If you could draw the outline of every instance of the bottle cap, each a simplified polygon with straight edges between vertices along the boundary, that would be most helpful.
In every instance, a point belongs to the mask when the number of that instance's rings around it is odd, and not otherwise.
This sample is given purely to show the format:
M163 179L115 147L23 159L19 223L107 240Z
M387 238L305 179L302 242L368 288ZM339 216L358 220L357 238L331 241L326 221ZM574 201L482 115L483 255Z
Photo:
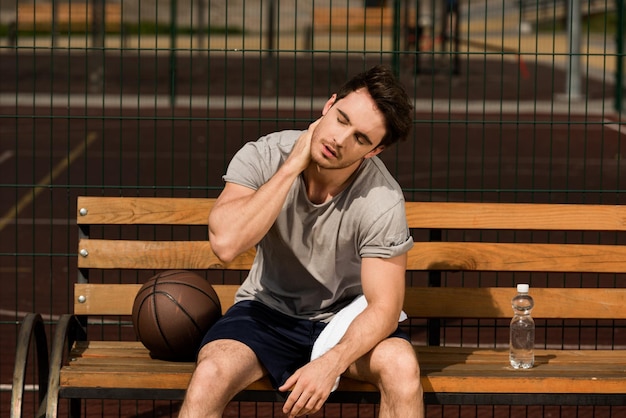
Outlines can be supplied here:
M518 284L517 287L517 292L520 293L528 293L529 289L529 284Z

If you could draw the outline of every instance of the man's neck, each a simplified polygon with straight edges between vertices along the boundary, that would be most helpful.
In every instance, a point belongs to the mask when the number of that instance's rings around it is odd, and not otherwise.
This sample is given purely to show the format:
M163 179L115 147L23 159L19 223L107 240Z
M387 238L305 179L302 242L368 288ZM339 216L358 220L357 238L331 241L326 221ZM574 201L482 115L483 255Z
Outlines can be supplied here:
M307 192L307 196L310 201L315 204L321 204L327 202L347 188L351 184L362 161L360 163L341 169L325 169L320 167L316 164L312 164L302 173Z

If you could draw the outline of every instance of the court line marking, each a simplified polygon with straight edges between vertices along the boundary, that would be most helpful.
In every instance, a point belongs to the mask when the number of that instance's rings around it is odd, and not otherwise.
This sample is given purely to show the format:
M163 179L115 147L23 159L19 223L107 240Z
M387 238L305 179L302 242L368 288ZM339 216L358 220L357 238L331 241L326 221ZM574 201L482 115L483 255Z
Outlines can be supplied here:
M0 219L0 232L20 214L23 209L33 202L36 197L46 189L43 187L49 185L73 163L92 143L98 139L98 134L95 132L89 132L86 137L85 141L80 143L72 149L66 158L64 158L54 166L52 170L41 178L37 184L38 187L34 187L27 191Z

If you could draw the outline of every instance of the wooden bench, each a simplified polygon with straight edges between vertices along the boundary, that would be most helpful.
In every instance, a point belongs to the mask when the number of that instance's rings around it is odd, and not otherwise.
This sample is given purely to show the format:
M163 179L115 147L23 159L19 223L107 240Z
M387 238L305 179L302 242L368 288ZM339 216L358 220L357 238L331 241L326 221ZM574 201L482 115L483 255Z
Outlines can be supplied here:
M72 2L56 3L53 9L53 3L26 3L18 2L16 20L9 26L9 41L11 45L17 45L17 37L20 32L51 32L54 37L59 31L68 32L87 32L92 30L94 21L93 5L87 2ZM104 6L104 32L120 33L124 38L126 32L122 19L122 4L107 1Z
M416 242L408 257L407 286L404 308L409 317L409 328L420 363L426 403L479 404L581 404L626 405L626 353L623 338L606 347L595 345L595 338L607 332L622 336L626 322L626 289L618 288L626 271L626 207L602 205L407 202L407 219ZM80 399L182 399L194 367L193 363L173 363L153 359L127 326L128 341L116 341L120 336L119 320L128 325L134 297L144 279L159 271L169 269L188 269L204 272L217 290L224 310L232 304L233 296L255 254L251 250L225 266L212 254L205 223L214 200L206 198L153 198L79 197L77 204L79 278L74 288L74 313L62 316L53 339L48 383L39 388L42 408L55 417L60 398L69 398L73 412L80 411ZM509 303L515 292L513 283L530 281L536 307L533 312L538 328L535 368L515 371L508 364L508 324L513 312ZM377 402L380 396L372 385L342 378L339 390L331 395L329 402ZM255 383L237 397L241 400L276 401L285 399L265 379ZM32 336L39 333L32 313L23 324L17 353L24 362ZM16 362L12 411L19 411L25 366ZM104 326L87 324L87 318L109 318L115 325L112 340L102 338ZM578 286L565 288L568 274L577 278ZM584 327L591 328L591 341L584 341ZM480 343L480 333L488 333L490 344ZM554 281L561 284L558 288L535 285ZM589 276L595 277L593 286L583 286ZM581 349L580 343L591 343L591 349ZM506 286L494 286L495 277Z

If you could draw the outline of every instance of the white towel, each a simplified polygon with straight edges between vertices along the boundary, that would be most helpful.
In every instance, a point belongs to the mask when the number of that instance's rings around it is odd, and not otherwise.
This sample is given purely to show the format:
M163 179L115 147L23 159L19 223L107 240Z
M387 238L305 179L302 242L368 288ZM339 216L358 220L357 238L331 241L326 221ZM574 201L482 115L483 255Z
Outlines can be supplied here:
M367 301L364 295L360 295L355 300L338 312L320 334L313 346L311 356L311 361L320 357L336 345L341 339L356 316L360 314L367 306ZM401 322L407 319L406 313L402 311L398 322ZM340 378L338 377L332 390L335 391L339 384Z

